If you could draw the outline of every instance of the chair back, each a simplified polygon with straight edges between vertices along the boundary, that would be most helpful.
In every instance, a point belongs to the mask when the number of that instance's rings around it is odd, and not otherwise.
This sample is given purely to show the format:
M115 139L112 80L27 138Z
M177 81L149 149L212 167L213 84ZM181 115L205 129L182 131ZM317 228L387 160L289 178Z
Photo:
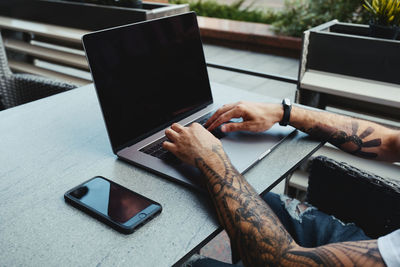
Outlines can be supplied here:
M400 228L400 183L399 181L381 177L371 173L365 172L345 163L340 163L334 160L321 156L314 158L312 162L306 199L305 200L327 214L333 215L344 222L348 223L352 222L364 230L367 236L374 238L380 237Z
M0 33L0 111L4 109L27 103L33 101L55 94L63 92L77 87L75 85L62 81L58 81L35 75L19 73L13 74L9 67L3 40Z
M10 76L12 73L9 67L6 53L3 40L0 31L0 77L6 76Z

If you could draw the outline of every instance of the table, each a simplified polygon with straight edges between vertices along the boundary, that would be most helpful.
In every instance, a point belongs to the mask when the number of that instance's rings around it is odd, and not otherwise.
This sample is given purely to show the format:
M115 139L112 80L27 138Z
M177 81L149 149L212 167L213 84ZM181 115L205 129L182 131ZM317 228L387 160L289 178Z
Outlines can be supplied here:
M217 234L220 230L211 202L206 195L200 193L163 179L156 175L118 160L112 152L93 85L89 85L0 112L0 167L0 266L7 266L151 266L170 266L182 261ZM63 195L67 190L96 175L107 177L162 204L163 212L132 235L124 235L117 232L63 202ZM259 193L268 190L318 148L322 144L310 138L305 134L297 132L281 144L262 161L246 173L246 177ZM212 84L214 98L228 100L233 97L250 100L267 101L271 99L218 84Z

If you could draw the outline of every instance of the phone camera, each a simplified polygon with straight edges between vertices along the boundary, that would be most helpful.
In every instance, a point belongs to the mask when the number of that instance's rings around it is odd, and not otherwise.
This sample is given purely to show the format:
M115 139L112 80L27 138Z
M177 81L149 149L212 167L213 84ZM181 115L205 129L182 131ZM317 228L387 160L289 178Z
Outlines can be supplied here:
M78 188L72 192L71 193L72 196L78 199L80 199L87 194L89 190L87 186L83 186Z

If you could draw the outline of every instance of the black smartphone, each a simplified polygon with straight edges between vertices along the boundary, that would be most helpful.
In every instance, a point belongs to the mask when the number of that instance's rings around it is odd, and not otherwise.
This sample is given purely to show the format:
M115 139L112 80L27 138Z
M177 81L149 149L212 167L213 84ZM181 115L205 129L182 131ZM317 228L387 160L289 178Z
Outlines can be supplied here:
M87 213L97 219L105 223L121 233L128 234L132 233L146 222L161 212L162 208L160 204L154 201L128 189L112 181L100 176L96 176L66 192L64 196L65 201L75 207Z

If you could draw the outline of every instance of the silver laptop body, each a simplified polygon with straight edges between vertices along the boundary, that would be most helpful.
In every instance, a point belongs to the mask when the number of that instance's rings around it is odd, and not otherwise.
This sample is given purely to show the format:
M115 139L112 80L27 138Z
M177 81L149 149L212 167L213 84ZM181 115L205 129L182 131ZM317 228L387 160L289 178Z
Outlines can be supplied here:
M212 96L196 15L193 11L183 14L156 19L94 32L83 36L83 42L102 112L113 151L119 158L186 185L200 189L201 174L197 169L181 162L164 151L153 149L153 143L161 143L165 139L164 131L174 122L187 125L202 118L216 110L222 103L214 103ZM265 133L255 133L239 132L222 135L221 141L234 166L243 173L263 157L286 136L292 132L293 128L276 125ZM162 157L156 153L163 153Z

